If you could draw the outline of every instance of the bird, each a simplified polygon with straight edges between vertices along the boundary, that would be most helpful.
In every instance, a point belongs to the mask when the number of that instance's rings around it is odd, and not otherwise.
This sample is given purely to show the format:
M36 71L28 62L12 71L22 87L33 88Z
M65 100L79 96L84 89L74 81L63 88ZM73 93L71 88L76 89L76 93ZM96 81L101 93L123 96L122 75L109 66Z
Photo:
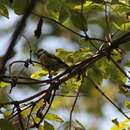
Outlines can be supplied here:
M42 65L47 69L48 69L48 71L52 72L56 72L62 69L67 69L69 66L59 58L43 49L38 49L35 54L36 54L37 57Z

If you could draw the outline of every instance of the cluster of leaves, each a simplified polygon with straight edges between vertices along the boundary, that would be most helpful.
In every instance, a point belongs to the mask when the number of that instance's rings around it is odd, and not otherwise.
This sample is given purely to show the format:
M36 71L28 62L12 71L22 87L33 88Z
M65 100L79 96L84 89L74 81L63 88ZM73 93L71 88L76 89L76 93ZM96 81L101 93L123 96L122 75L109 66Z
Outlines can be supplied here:
M70 40L74 41L79 45L79 49L75 51L67 51L63 49L57 49L55 56L64 62L70 67L69 72L65 70L64 82L61 80L62 76L57 81L61 81L60 88L55 88L59 90L61 95L64 94L68 95L71 94L75 97L75 93L78 93L80 86L81 88L80 94L87 94L87 98L84 99L88 102L81 104L86 107L87 111L96 112L100 115L103 114L101 110L102 105L104 101L101 96L98 95L93 88L94 84L85 77L88 76L93 79L95 83L103 86L103 81L106 80L108 81L110 86L110 91L114 85L118 90L110 97L118 101L115 96L120 92L128 98L129 98L129 87L126 83L128 79L128 77L124 70L125 67L129 67L129 61L125 61L123 60L125 53L129 52L130 47L127 43L120 48L118 47L114 49L106 56L96 62L85 69L79 69L78 65L83 64L85 60L98 54L118 37L124 33L129 32L130 26L130 2L127 0L86 0L39 0L36 6L32 11L31 16L32 14L31 20L37 20L37 27L32 37L36 37L38 43L43 38L42 29L44 22L49 23L52 27L58 25L54 32L49 35L55 35L54 33L58 30L58 35L62 35L65 37L69 35ZM23 125L19 122L22 122L27 125L38 127L39 130L56 130L52 122L55 121L61 123L62 129L66 129L85 130L85 127L78 121L64 121L60 116L53 113L46 113L46 109L48 109L52 104L52 110L58 110L61 106L61 108L65 107L64 105L68 103L69 109L72 105L72 102L63 97L56 98L54 102L50 103L51 98L53 98L53 94L55 90L53 85L51 92L47 91L42 93L38 98L29 103L23 104L18 104L21 105L16 107L16 105L14 101L14 106L12 111L10 106L2 106L2 110L1 112L5 118L0 119L0 127L2 130L17 129ZM48 68L41 66L38 60L33 61L30 56L30 60L28 60L17 62L25 65L24 67L28 69L32 65L34 70L30 72L26 77L26 73L19 75L22 72L18 70L18 75L11 74L9 80L4 80L5 82L1 81L0 84L1 90L4 87L10 87L18 86L17 77L19 82L20 76L24 76L26 82L27 81L41 81L46 78L49 74ZM10 17L8 12L10 7L18 15L23 15L26 9L32 1L30 0L0 0L0 16ZM129 129L129 120L124 120L122 123L116 122L114 126L110 130L116 130ZM97 29L90 29L95 26L95 25L101 29L100 37L95 36L93 32L97 32ZM129 109L129 101L126 101L124 105ZM37 126L37 125L44 116L44 122ZM50 86L52 85L51 80L52 79L59 74L50 77ZM38 49L38 44L30 45ZM72 68L76 68L77 70L76 74L73 75L74 69ZM105 91L105 87L102 87L107 94L109 90ZM22 83L30 86L27 82ZM91 36L88 35L88 32L91 32ZM64 102L58 101L60 100L64 100ZM38 63L40 66L36 67ZM95 97L96 93L97 95L96 100ZM92 61L88 61L88 65L89 63ZM20 81L24 81L24 79L20 80ZM97 102L94 105L93 102ZM72 74L69 78L67 77ZM48 92L49 94L49 100L48 97ZM89 101L90 97L92 99ZM96 91L101 89L97 89ZM20 119L22 116L22 120ZM9 121L6 119L10 119ZM20 106L20 113L19 109Z

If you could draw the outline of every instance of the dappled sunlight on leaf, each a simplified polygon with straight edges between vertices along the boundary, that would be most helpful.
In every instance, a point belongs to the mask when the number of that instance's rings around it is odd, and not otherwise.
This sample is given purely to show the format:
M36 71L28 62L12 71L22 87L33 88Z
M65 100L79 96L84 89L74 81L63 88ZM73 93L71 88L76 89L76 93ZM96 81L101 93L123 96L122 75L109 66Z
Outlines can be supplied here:
M123 120L125 121L119 122L118 126L117 124L113 125L111 129L109 130L125 130L130 128L130 121L127 119Z
M38 79L42 78L42 77L47 75L48 73L48 71L46 70L40 70L38 71L37 71L33 73L32 72L31 78L34 79Z

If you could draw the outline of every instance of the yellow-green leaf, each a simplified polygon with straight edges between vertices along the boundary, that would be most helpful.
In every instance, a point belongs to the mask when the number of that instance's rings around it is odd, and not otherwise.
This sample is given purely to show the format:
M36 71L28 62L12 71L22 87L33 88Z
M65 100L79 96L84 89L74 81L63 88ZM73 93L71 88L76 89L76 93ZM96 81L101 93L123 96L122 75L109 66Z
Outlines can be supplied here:
M42 77L47 75L48 73L48 71L46 70L39 70L41 71L34 72L31 76L32 79L40 79Z
M72 77L72 78L68 80L64 83L60 86L62 86L62 90L64 93L73 92L75 93L81 85L82 77L79 78L78 75L74 77Z
M9 18L9 14L7 8L2 4L0 4L0 16L4 16L8 18Z
M129 109L130 109L130 101L126 100L125 102L125 106Z
M80 12L73 10L71 10L71 15L70 19L71 19L73 25L77 28L81 30L85 30L86 32L87 28L87 22L85 16L84 18L84 14L83 16Z
M124 121L120 122L119 121L119 125L114 124L110 130L124 130L129 128L130 126L130 120L126 119Z
M48 120L50 120L58 122L64 122L64 120L62 118L55 114L49 113L48 113L45 118Z
M54 126L48 122L46 121L44 121L44 130L55 130Z
M113 22L113 25L118 29L122 31L128 31L130 28L130 22L122 23L124 24L118 25L118 24Z
M0 81L0 88L6 87L10 86L10 83L8 83Z

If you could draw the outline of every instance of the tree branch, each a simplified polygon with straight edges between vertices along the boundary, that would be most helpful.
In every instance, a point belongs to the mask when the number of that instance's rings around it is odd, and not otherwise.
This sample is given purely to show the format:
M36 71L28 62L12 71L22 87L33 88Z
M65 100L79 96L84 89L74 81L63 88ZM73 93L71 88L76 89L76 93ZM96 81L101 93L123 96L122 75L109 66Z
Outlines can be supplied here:
M94 86L100 93L102 95L112 104L113 104L114 107L121 113L123 114L121 115L125 115L123 116L130 120L130 117L129 117L124 113L122 109L111 100L100 88L91 78L87 76L88 79L92 82Z
M12 36L11 43L10 41L9 46L2 60L2 62L0 66L0 75L2 75L5 71L5 65L7 61L8 61L11 54L11 52L12 52L17 40L19 35L20 35L24 28L28 17L29 17L33 9L38 1L39 0L31 0L30 4L25 11L25 12L19 23L16 28Z

